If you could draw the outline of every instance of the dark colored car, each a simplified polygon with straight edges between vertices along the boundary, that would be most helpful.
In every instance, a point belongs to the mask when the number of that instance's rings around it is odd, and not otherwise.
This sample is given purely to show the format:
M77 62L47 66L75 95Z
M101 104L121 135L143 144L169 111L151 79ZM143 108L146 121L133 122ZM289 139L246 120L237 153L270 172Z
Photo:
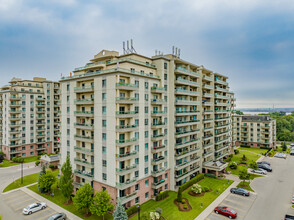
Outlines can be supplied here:
M272 172L272 168L266 164L258 164L258 167L265 170L269 172Z
M65 220L66 218L66 214L64 213L58 213L54 214L47 219L49 220Z
M231 193L237 194L245 196L249 196L250 194L251 193L247 190L243 188L233 188L229 191L231 191Z
M294 216L286 214L284 220L294 220Z
M265 164L269 166L271 166L271 164L269 162L265 161L260 161L262 162L257 162L257 164Z
M236 212L233 210L227 207L221 206L217 206L219 207L216 207L214 211L216 214L220 214L226 216L231 219L233 219L237 218L237 212Z

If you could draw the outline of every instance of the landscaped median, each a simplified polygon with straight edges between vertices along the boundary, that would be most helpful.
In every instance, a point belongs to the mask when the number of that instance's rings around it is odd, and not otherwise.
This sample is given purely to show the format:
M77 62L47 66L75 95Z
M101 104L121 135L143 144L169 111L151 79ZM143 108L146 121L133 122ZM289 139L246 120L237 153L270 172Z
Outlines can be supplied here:
M4 160L2 164L0 164L0 168L15 166L16 165L20 165L21 163L10 161L12 160ZM23 163L28 163L37 161L39 158L39 156L33 156L31 157L26 157L22 159L24 159Z
M153 212L158 208L162 208L162 215L165 219L169 220L190 219L194 219L207 207L223 192L234 182L226 179L218 179L209 177L205 177L205 178L197 183L202 187L204 186L208 187L211 191L206 193L202 196L191 196L189 193L191 186L181 193L183 198L187 199L192 209L193 210L187 211L179 211L178 206L174 202L177 198L177 192L169 191L169 196L161 201L150 200L140 206L141 212L141 216L145 212ZM129 219L133 220L138 219L137 213Z
M21 184L21 178L18 179L13 182L6 187L3 191L3 193L6 192L22 187L35 183L38 181L39 173L39 172L34 174L28 175L23 177L23 184ZM53 175L57 176L59 172L59 170L56 170L52 172L55 174Z

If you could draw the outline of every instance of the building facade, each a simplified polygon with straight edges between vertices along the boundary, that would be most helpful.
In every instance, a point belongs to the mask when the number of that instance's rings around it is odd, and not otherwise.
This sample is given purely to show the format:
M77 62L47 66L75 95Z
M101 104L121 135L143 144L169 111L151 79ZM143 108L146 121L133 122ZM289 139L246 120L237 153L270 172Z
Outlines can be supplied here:
M1 126L1 148L4 153L6 158L10 159L14 157L26 157L39 155L41 153L51 153L55 151L59 151L59 131L60 121L59 116L60 98L59 83L46 80L45 78L40 78L36 77L32 80L25 80L14 78L9 82L9 85L3 86L0 90L0 110L1 118L0 122Z
M234 121L235 133L236 143L235 141L236 146L244 145L248 145L252 147L276 147L276 120L272 119L267 115L234 115Z
M227 81L227 77L183 60L174 55L159 55L148 57L133 53L120 55L115 51L104 50L99 53L86 65L75 69L73 75L61 78L61 164L69 154L75 173L75 188L86 183L91 184L95 191L107 189L111 196L114 203L118 200L127 207L144 202L163 190L174 190L201 172L220 172L227 166L221 161L229 154L231 113L232 101L229 97L229 89Z

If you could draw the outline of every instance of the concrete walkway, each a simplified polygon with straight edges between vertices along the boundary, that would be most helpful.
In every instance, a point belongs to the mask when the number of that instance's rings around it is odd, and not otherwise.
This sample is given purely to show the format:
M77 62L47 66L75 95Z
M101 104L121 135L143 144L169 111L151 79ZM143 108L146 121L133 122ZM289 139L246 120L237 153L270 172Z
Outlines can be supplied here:
M203 211L193 220L203 220L210 215L211 212L215 210L213 209L220 204L230 193L230 189L236 187L239 183L241 181L236 181L233 183L219 196Z
M36 193L25 187L23 187L19 189L21 190L29 195L39 201L45 202L47 205L48 206L53 209L57 212L62 212L66 214L67 218L67 219L74 220L82 220L79 217L66 210L52 202L41 196Z

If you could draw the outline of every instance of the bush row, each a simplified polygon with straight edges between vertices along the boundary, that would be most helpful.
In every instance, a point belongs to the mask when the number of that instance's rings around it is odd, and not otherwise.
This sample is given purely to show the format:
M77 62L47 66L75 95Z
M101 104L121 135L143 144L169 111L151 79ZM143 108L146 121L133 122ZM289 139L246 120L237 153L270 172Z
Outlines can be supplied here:
M250 148L250 145L240 145L241 147L246 148Z
M183 192L183 191L191 186L196 183L203 179L204 179L204 174L200 173L202 174L199 174L190 180L179 187L179 191Z
M137 213L139 209L137 206L141 207L139 206L141 205L135 205L131 207L126 210L127 215L130 216L135 213Z
M24 159L20 157L13 157L12 160L13 162L20 163L24 162Z
M214 174L209 173L205 173L204 176L211 177L212 178L216 178L216 175Z
M168 197L169 193L168 195L168 191L162 191L157 195L156 196L156 201L158 201L162 200L167 197Z

